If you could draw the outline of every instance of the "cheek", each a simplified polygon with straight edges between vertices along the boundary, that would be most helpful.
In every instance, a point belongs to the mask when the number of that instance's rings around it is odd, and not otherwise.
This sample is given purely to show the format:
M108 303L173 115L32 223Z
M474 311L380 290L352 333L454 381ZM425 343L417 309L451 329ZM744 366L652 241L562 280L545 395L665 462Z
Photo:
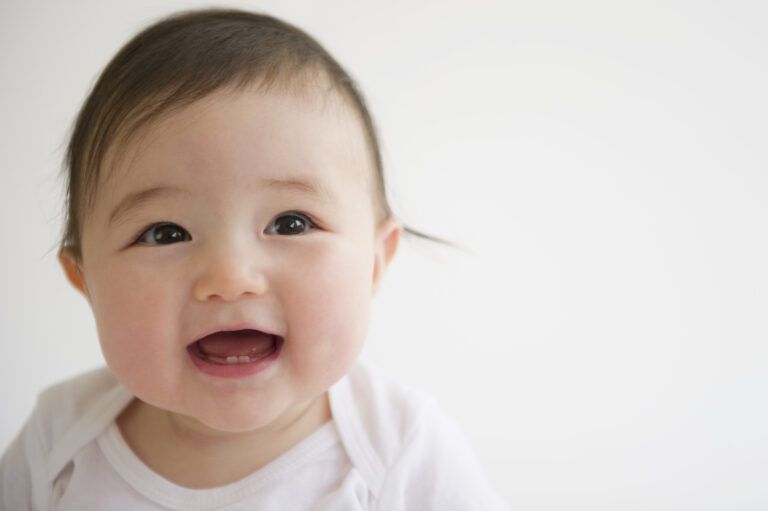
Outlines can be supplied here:
M302 275L283 275L285 284L281 298L288 320L288 335L293 341L297 349L291 353L292 359L301 366L311 366L323 371L337 372L339 367L348 366L355 360L366 335L372 295L372 275L373 255L372 250L350 244L312 250L303 267Z
M179 348L173 343L174 307L173 289L168 286L160 284L154 276L105 270L95 279L91 295L91 302L104 358L109 366L125 386L132 387L138 382L149 381L159 384L169 374L167 362L171 353Z

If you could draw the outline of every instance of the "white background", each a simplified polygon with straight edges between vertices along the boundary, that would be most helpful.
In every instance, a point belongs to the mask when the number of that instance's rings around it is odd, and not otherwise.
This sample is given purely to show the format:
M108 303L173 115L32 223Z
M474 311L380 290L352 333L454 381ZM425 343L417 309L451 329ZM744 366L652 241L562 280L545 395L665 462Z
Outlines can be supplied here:
M768 510L768 284L766 231L768 179L768 4L757 1L400 1L303 1L229 2L278 15L314 34L359 80L380 128L394 209L408 225L463 243L470 253L405 242L376 302L365 359L408 382L429 389L465 427L493 482L514 510ZM60 228L61 182L56 178L70 124L100 69L129 37L162 14L206 3L156 0L51 2L6 0L0 4L0 283L0 450L12 440L43 387L102 363L87 303L69 288L53 257Z

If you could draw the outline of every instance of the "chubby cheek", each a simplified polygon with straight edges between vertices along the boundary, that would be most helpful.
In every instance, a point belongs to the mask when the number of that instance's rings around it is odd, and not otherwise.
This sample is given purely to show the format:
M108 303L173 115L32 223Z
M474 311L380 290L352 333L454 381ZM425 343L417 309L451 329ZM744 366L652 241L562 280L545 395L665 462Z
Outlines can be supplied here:
M286 354L298 377L330 384L342 377L356 360L366 336L372 293L371 281L373 258L372 251L352 244L317 249L300 267L305 269L301 279L293 275L280 275L285 285L280 285L287 321Z
M98 282L109 282L108 286L93 289L91 301L102 351L107 364L120 382L134 394L151 402L157 400L152 397L171 392L181 369L181 351L176 340L174 325L179 321L175 313L180 309L174 305L174 298L170 287L161 285L149 275L135 274L123 274L115 272L101 277Z

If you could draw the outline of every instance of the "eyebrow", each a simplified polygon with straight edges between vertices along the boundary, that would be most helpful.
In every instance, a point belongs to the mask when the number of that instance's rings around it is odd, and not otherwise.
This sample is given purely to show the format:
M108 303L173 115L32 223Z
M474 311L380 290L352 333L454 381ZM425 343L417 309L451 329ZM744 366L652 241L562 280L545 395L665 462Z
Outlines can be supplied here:
M130 193L120 201L108 217L107 225L111 226L134 210L151 201L181 194L190 194L187 190L169 186L157 186ZM317 200L331 203L334 201L333 195L328 189L311 179L295 178L270 178L262 182L265 187L292 190L312 197Z
M330 203L334 202L334 196L332 192L320 183L313 179L303 178L272 178L264 181L265 186L271 188L281 188L296 191Z
M145 203L162 198L184 193L184 190L177 188L166 186L157 186L150 188L130 193L120 201L110 214L107 223L110 226L118 222L122 217L126 216L132 211L139 208Z

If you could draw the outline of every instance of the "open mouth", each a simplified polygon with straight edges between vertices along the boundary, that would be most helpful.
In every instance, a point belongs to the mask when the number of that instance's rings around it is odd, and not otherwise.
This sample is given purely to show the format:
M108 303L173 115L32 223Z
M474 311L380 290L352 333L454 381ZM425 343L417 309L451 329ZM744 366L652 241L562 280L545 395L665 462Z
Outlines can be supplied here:
M205 372L221 376L239 376L256 372L265 367L278 356L283 342L282 337L251 329L231 331L220 331L206 336L190 344L187 349L193 361L197 367Z

